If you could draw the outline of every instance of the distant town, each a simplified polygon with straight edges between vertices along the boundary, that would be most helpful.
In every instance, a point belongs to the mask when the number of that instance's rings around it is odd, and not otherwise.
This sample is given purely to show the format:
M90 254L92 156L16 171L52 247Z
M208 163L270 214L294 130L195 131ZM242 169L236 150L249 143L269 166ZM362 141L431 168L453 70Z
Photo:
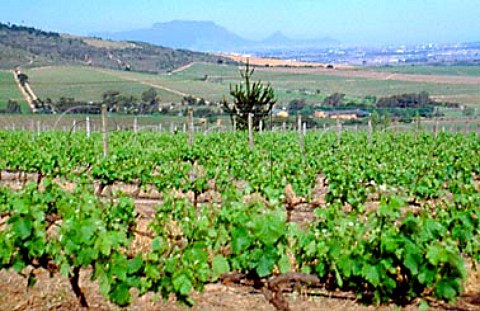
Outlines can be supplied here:
M308 62L316 62L321 63L363 66L410 65L480 65L480 42L469 43L438 44L430 43L418 45L393 45L377 47L342 47L298 49L289 49L284 47L280 49L258 50L253 52L256 56L277 58Z

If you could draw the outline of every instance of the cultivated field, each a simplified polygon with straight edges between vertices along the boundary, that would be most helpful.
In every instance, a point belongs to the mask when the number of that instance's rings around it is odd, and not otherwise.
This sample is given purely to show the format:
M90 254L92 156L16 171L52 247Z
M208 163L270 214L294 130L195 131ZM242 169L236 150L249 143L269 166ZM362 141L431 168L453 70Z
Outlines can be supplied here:
M320 102L325 97L336 92L344 93L350 97L364 97L368 95L381 96L425 91L437 98L447 101L476 105L480 103L480 78L474 74L475 70L471 68L470 75L447 74L447 69L441 75L436 68L432 68L432 74L428 74L425 67L422 74L412 74L405 69L405 73L374 72L365 70L306 68L272 68L258 67L256 71L255 78L272 84L278 97L280 103L287 103L293 99L304 99L310 103ZM82 67L53 67L32 69L27 72L33 87L41 98L73 97L82 100L99 100L104 92L110 90L117 90L126 95L138 95L148 87L156 87L163 102L179 101L184 95L191 95L213 101L217 101L228 95L229 85L240 82L239 68L234 66L200 63L194 63L183 70L168 74L147 74Z
M18 102L21 106L23 112L28 112L28 107L18 88L15 83L12 72L8 71L0 71L0 109L5 108L9 100L14 100Z
M365 68L366 70L387 72L394 73L414 74L433 75L461 76L480 76L480 66L426 66L417 65L413 66L397 66L379 67L375 67Z
M50 98L57 101L60 97L71 98L81 101L101 101L104 93L111 90L117 90L126 96L132 95L140 98L141 93L150 87L150 85L123 78L116 71L104 70L88 67L71 67L57 66L53 67L45 67L30 69L26 71L32 86L39 97L43 99ZM164 102L178 101L180 96L158 89L159 96L166 101ZM148 81L147 74L142 81Z

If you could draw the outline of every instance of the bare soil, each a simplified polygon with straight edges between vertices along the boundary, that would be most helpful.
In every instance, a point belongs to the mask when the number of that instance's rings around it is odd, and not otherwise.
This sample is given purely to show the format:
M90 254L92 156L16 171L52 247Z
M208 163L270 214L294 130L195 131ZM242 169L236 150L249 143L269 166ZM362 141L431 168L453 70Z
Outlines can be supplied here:
M219 283L207 284L202 293L194 292L195 305L191 308L179 304L172 298L166 301L151 294L140 297L135 297L131 306L122 309L106 301L101 295L96 284L89 281L89 271L82 272L80 285L86 296L91 310L158 310L191 311L210 310L221 311L234 310L257 311L272 311L276 309L268 302L260 291L248 286L234 285L226 285ZM71 289L67 278L58 275L51 279L47 272L40 272L37 276L39 281L31 288L27 288L27 280L14 272L0 271L0 310L85 310L79 304ZM418 304L413 304L402 308L392 305L376 306L365 306L356 301L351 293L331 293L321 290L313 294L307 294L301 291L288 294L288 301L292 310L352 310L356 311L379 310L419 310ZM469 311L480 310L480 272L471 272L466 292L453 307L431 301L432 310L462 310Z
M227 57L237 62L241 62L245 63L248 60L251 65L258 66L263 66L278 67L282 66L297 67L325 67L325 65L317 63L306 62L296 61L285 60L276 58L266 58L250 56L232 55L220 55L226 57Z

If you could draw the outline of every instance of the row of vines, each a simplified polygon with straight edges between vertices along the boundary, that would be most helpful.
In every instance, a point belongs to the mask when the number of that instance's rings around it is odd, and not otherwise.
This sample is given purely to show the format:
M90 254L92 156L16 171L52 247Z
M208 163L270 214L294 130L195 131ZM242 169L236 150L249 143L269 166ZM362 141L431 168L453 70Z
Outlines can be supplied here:
M103 157L101 136L48 132L36 137L24 132L0 132L0 269L13 269L27 278L30 285L35 284L35 270L41 269L68 277L73 291L83 306L89 305L79 283L79 272L87 268L105 298L121 306L129 305L133 288L139 296L152 291L167 299L174 294L180 302L192 305L191 293L195 290L202 290L205 284L222 280L251 280L278 309L289 309L282 292L288 283L303 282L307 286L352 292L365 303L394 303L405 305L417 300L436 299L452 303L462 292L468 265L474 267L480 259L480 141L478 136L447 133L438 134L376 133L370 139L366 133L343 133L340 144L335 134L308 133L300 145L294 133L256 133L254 149L250 149L244 133L216 133L196 137L194 146L189 146L185 135L119 132L110 134L109 156ZM161 198L149 223L149 251L137 252L132 245L137 234L138 215L132 195L158 192ZM115 185L133 185L137 190L132 194L119 191L106 196L106 189ZM294 218L298 210L308 210L311 218L300 220ZM200 200L208 192L215 194L216 200ZM17 184L24 180L21 187L13 187L10 176L15 176Z

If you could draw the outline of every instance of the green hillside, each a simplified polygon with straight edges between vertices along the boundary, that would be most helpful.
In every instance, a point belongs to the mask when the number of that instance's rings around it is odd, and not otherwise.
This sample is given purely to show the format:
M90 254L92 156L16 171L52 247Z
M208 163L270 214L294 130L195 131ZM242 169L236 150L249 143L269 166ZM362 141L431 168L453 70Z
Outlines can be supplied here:
M52 65L85 65L96 67L155 73L174 69L196 61L209 62L228 62L228 59L210 54L181 50L172 49L139 42L114 42L97 39L77 37L39 30L34 28L14 25L8 25L0 23L0 69L12 69L17 66L28 67Z

